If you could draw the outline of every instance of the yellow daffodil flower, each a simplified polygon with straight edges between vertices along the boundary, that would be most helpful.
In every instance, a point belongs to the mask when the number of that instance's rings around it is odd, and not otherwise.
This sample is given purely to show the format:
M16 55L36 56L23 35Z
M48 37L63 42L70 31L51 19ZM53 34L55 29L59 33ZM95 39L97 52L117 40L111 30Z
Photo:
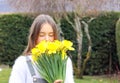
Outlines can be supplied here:
M48 45L48 42L44 41L42 41L36 46L40 51L41 53L45 53L46 50Z
M65 41L62 41L62 43L65 49L70 50L74 50L73 46L72 48L73 43L67 40L63 40Z
M36 46L36 47L31 50L32 54L32 58L35 60L37 60L37 57L44 53L46 55L54 54L58 55L56 54L57 52L61 53L61 54L63 60L67 54L66 55L67 50L74 50L73 46L72 48L73 43L71 41L65 40L62 41L56 40L54 42L42 41L37 45Z
M56 53L58 48L57 45L56 46L54 42L49 42L48 46L47 50L48 48L48 54Z
M39 49L38 48L34 48L31 50L32 54L32 55L39 56L41 54Z

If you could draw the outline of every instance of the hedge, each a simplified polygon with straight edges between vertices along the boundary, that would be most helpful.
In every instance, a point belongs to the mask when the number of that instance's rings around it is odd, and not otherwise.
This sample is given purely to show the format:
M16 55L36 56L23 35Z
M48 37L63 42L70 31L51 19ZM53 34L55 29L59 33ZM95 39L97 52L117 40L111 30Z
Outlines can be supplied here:
M17 14L12 14L8 15L1 15L0 18L0 63L5 64L11 65L13 64L15 59L20 55L22 54L22 52L24 49L27 42L27 38L28 30L33 20L34 19L30 17L25 15Z
M120 17L116 24L116 39L117 49L117 53L119 61L119 66L120 64Z
M86 69L84 73L85 74L93 75L94 74L105 74L109 72L109 71L112 73L117 71L116 67L118 66L119 67L118 63L118 59L116 46L115 33L115 26L118 19L119 18L117 13L104 13L106 14L102 14L96 17L95 18L90 24L89 22L89 29L92 41L92 55L89 61L88 61ZM0 18L0 63L3 64L13 65L14 61L17 57L21 55L27 43L27 37L29 28L31 25L35 17L35 16L30 15L16 14L11 14L9 15L1 15ZM73 27L67 22L65 18L62 18L61 23L61 27L64 34L65 39L68 39L74 42L74 46L77 50L76 32L75 34ZM83 48L82 57L84 60L87 50L87 39L85 34L83 34ZM73 64L76 64L77 58L77 51L73 52L72 52L69 54L73 56L72 57ZM86 17L82 17L81 20L87 21L92 16L88 16ZM74 16L73 14L69 15L70 20L73 22Z
M115 33L116 23L118 19L118 17L117 13L108 13L100 15L98 17L89 24L91 37L92 41L92 54L91 59L90 59L88 64L87 65L86 73L89 74L105 74L114 73L118 71L117 68L118 66L119 68L118 62L118 58L116 48L116 44ZM83 49L85 49L84 47Z

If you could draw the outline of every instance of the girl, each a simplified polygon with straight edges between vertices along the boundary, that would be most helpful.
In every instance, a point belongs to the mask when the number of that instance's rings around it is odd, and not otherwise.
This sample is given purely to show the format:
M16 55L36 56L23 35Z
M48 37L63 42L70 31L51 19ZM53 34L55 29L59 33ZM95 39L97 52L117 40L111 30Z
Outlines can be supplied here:
M37 70L36 71L35 65L30 62L32 61L31 54L31 49L35 47L36 45L37 44L43 40L49 41L53 41L57 39L58 39L58 35L56 34L58 34L56 24L52 17L51 17L48 15L42 15L44 14L37 16L33 22L33 24L31 26L28 39L28 44L26 48L23 53L23 56L19 56L16 60L14 65L13 66L11 74L9 81L9 83L42 83L46 83L45 80L42 79L41 74L40 76ZM73 76L73 72L72 63L70 59L71 58L68 58L67 63L66 70L66 74L65 83L74 83ZM62 83L63 80L61 79L57 79L59 80L55 80L54 83ZM39 79L39 82L38 81Z

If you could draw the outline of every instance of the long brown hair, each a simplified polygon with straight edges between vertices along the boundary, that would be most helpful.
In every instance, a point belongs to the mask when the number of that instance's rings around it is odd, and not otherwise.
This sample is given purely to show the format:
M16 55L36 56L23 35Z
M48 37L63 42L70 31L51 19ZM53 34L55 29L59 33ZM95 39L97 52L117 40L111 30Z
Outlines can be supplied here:
M37 16L33 22L30 28L28 39L28 43L26 48L23 53L23 55L27 55L30 54L31 49L34 47L35 47L37 38L38 38L39 33L41 29L41 25L45 23L47 23L51 25L53 29L54 33L54 39L58 39L57 27L55 22L51 16L43 14L42 14L38 16Z

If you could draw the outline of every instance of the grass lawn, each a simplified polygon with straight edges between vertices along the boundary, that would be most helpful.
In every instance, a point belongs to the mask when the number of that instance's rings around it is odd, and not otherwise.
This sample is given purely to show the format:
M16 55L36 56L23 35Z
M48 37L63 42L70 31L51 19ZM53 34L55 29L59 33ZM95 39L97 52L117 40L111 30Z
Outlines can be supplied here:
M85 79L75 79L75 83L120 83L120 81L118 81L118 77L110 78L103 76L84 76L83 78ZM0 83L8 83L8 80L10 75L11 69L9 68L4 68L4 70L3 68L1 72L0 70ZM119 79L120 79L120 78L119 77Z
M120 83L120 82L117 77L113 78L109 77L111 78L109 78L105 76L84 76L84 79L75 79L75 83ZM120 79L120 78L119 77L119 79Z
M0 70L0 83L8 83L8 80L10 75L11 69L9 68L5 68L4 70L3 68L1 72Z

